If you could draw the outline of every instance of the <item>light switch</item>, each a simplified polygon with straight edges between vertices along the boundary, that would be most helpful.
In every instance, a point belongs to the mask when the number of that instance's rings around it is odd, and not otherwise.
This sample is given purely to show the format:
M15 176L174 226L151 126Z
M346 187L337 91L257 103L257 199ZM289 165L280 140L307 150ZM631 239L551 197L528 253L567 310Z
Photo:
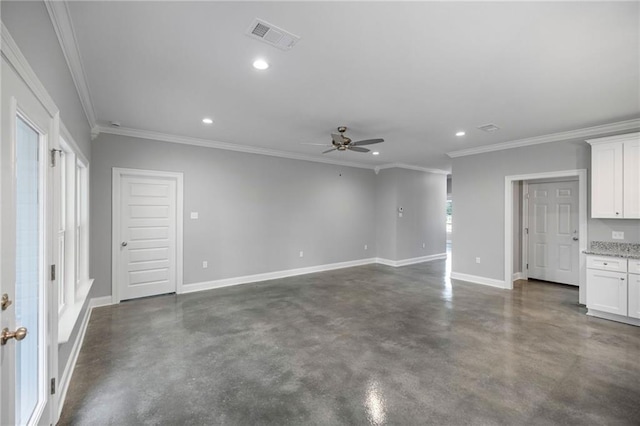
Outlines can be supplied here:
M199 216L198 212L191 212L190 214L190 218L193 219L198 219L199 217Z

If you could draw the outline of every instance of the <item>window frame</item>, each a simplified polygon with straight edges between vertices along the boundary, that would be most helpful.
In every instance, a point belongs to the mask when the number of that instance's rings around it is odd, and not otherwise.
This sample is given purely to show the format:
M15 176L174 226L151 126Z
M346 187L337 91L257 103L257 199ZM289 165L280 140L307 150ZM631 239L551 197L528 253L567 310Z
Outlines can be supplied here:
M58 318L58 344L65 343L69 340L89 293L94 280L89 277L89 249L90 233L89 220L89 198L90 194L89 177L89 163L71 136L62 125L59 140L60 151L55 155L56 167L60 167L60 187L58 193L59 212L58 229L58 241L63 240L63 244L58 255Z

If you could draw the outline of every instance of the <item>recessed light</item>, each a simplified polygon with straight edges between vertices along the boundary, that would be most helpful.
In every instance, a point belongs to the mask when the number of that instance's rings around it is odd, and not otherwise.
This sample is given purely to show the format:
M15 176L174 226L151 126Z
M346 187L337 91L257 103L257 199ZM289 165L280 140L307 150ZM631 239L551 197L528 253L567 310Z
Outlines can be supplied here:
M268 67L269 69L269 65L265 60L259 59L258 59L253 62L253 67L259 70L266 70Z
M204 124L212 124L213 122L214 121L210 118L203 118L202 121Z
M464 136L466 133L463 131L458 131L456 134L456 136L461 137L459 136Z
M375 155L376 156L380 154L379 152L375 151L371 153L373 154L371 155Z

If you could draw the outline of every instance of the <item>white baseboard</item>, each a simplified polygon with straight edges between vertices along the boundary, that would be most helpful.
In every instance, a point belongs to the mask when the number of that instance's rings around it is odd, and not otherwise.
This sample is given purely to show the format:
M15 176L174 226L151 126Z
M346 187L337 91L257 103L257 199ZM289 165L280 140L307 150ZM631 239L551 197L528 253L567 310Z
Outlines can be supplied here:
M450 277L452 279L454 279L473 283L478 284L490 286L504 289L508 288L503 280L498 280L490 278L461 273L455 272L451 272Z
M396 267L395 261L383 258L376 258L375 261L375 263L393 267Z
M92 298L89 302L83 318L76 339L74 343L68 360L58 384L58 396L57 419L59 419L63 408L71 378L84 340L87 328L93 308L110 305L112 304L110 295L105 297Z
M91 308L95 308L99 307L112 305L112 297L110 296L104 296L102 297L92 298L90 302L90 304Z
M351 267L376 263L376 258L369 258L359 260L335 263L309 267L258 274L210 281L190 284L183 284L181 294L243 284L263 281L283 278L307 274Z
M447 258L446 252L432 255L396 261L382 258L370 258L344 262L287 270L223 279L189 284L183 284L180 294L190 293L200 291L243 284L283 278L313 273L377 263L389 266L397 267Z
M376 258L376 263L382 264L387 266L398 267L404 266L437 260L446 259L447 257L447 253L439 253L437 254L400 260L396 261L388 259L382 258Z
M523 272L515 272L517 273L513 273L512 280L513 281L515 281L525 279L524 274Z

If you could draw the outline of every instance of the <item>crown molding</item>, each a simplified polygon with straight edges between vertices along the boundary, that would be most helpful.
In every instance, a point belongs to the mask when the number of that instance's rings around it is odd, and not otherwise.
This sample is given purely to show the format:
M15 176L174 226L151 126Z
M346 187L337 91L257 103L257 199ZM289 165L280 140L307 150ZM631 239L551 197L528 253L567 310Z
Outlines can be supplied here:
M263 148L228 143L211 140L190 137L125 127L109 127L97 125L92 130L92 139L103 133L158 141L172 143L218 149L284 158L298 160L374 170L377 175L381 169L399 168L430 173L445 174L451 173L445 170L428 168L401 163L391 163L380 165L373 165L347 161L338 160Z
M635 130L640 129L640 118L580 129L556 133L501 143L466 149L449 152L447 154L450 158L454 158L496 151L548 143L574 139L582 139L620 131Z
M56 0L45 0L45 4L72 77L75 86L83 109L89 124L89 127L93 129L96 125L96 119L95 112L80 53L68 6L66 1Z
M97 126L96 129L99 133L111 134L159 141L187 145L226 150L291 159L329 164L374 170L375 166L361 163L338 160L288 152L263 148L240 145L216 141L176 135L124 127L115 127Z
M1 40L0 49L7 62L12 66L52 117L60 111L46 89L40 81L10 34L7 28L2 23L1 28Z
M450 172L445 170L415 166L403 163L390 163L380 166L376 166L374 169L377 175L380 170L394 168L398 168L417 171L429 173L442 174L448 175Z
M586 140L586 142L593 146L594 145L607 144L605 143L618 142L632 140L640 140L640 131L635 133L629 133L611 136L593 139Z

